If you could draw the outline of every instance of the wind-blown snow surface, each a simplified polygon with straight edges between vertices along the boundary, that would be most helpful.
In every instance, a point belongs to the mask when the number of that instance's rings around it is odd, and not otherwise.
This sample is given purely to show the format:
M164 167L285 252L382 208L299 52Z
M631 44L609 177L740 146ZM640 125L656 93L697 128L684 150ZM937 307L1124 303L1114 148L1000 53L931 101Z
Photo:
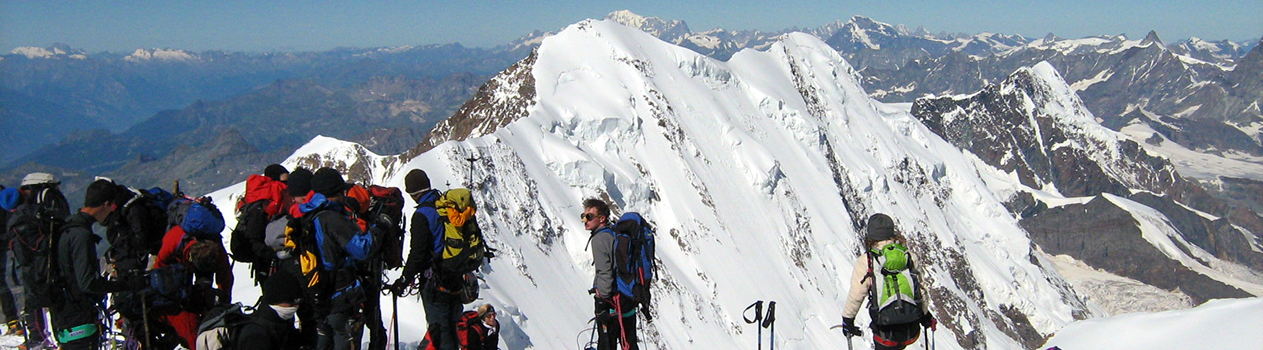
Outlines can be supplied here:
M906 105L886 106L868 99L851 67L821 40L805 34L789 34L765 52L741 51L726 62L716 61L609 21L584 21L544 40L533 68L535 98L528 115L493 132L443 144L402 164L398 158L372 155L353 144L320 137L290 157L286 165L310 164L314 159L350 170L372 183L401 186L405 172L424 168L437 188L471 186L479 203L479 220L500 256L485 267L482 300L501 309L504 349L574 349L593 312L590 289L593 271L587 233L577 218L583 198L610 198L619 212L642 211L657 227L661 278L654 287L657 306L652 323L642 324L641 337L646 349L755 349L756 329L742 321L742 310L757 299L778 301L776 347L794 349L840 348L846 339L828 326L839 324L855 255L861 246L856 224L875 212L889 213L922 253L922 273L934 290L934 310L943 324L936 336L940 348L1024 348L1011 334L1031 329L1040 337L1052 334L1079 316L1096 314L1032 248L1032 244L985 183L971 158L930 132L908 113ZM400 301L403 342L416 342L424 333L423 312L414 298ZM233 290L237 300L253 301L259 294L246 281ZM216 201L228 203L243 190L241 184L215 193ZM469 156L478 156L471 173ZM868 324L866 313L857 322Z
M1071 324L1049 339L1045 347L1056 346L1064 350L1082 349L1259 349L1263 341L1263 311L1263 298L1214 300L1192 309L1146 314L1131 314L1081 321Z

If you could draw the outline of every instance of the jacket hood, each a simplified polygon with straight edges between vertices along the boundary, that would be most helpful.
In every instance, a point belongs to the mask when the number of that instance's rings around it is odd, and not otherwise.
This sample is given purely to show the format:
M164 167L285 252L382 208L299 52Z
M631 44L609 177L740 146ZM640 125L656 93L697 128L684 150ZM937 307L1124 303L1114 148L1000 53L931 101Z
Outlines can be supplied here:
M253 174L246 180L246 191L242 204L247 204L266 199L271 201L264 209L270 218L280 212L284 195L287 191L287 185L262 175Z

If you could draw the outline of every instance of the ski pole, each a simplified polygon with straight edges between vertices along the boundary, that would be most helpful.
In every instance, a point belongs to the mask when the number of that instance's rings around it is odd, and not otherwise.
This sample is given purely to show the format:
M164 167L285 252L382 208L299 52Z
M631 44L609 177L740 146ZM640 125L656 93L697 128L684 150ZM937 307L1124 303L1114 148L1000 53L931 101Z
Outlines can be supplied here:
M398 293L392 293L392 321L393 333L395 341L394 350L400 350L399 339L398 307Z
M761 350L762 339L761 334L762 327L761 323L762 319L762 311L763 301L759 300L746 308L743 312L743 319L749 324L755 324L757 329L758 349ZM754 318L752 319L745 315L750 309L754 309Z
M769 328L770 328L770 336L769 349L774 350L775 340L775 329L774 324L775 320L775 311L776 301L769 301L767 310L764 315L763 326Z

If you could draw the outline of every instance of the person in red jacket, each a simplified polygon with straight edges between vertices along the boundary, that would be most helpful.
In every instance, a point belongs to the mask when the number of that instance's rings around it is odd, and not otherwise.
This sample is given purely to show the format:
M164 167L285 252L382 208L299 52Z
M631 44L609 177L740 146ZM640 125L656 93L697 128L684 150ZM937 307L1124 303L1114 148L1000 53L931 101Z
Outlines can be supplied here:
M166 324L173 328L181 339L182 345L191 350L196 350L195 345L202 313L212 305L229 302L234 280L228 255L221 242L189 238L191 242L184 242L186 238L185 231L178 225L171 228L164 237L162 246L154 266L154 270L175 264L183 264L194 271L194 285L213 277L216 288L207 290L194 287L191 298L200 300L195 300L192 307L183 307L172 310L154 310L157 320ZM200 307L195 304L207 304Z

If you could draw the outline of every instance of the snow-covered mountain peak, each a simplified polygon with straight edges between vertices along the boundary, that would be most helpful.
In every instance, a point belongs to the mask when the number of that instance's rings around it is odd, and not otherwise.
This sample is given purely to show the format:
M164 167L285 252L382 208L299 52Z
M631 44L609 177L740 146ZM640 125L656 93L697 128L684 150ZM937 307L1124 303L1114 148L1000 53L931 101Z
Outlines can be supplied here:
M194 61L200 59L194 54L184 50L156 48L154 49L138 49L123 59L133 62L158 61L182 62Z
M19 47L11 50L10 54L17 55L21 55L29 59L50 59L65 58L82 60L87 58L86 52L82 50L74 49L62 44L56 44L48 48L34 47Z
M740 311L755 300L778 300L778 345L798 349L836 348L846 339L828 326L839 323L857 253L861 250L861 222L874 212L890 213L919 255L933 311L943 325L933 337L944 348L1034 348L1066 324L1101 312L1060 276L1006 206L1017 188L1048 189L1040 195L1107 192L1078 183L1053 181L1049 173L1127 180L1135 170L1115 170L1115 159L1140 159L1123 148L1094 137L1090 114L1055 70L1045 64L1025 69L977 94L928 100L915 106L882 104L867 97L851 65L819 38L797 32L780 36L764 50L744 50L721 62L611 20L586 20L546 38L530 56L492 79L453 117L436 127L425 144L403 155L378 157L355 145L322 138L291 156L286 165L336 165L373 183L400 186L408 169L424 169L439 190L463 185L474 189L480 224L499 256L481 270L483 300L504 311L502 341L510 348L573 348L591 316L589 289L593 270L587 232L576 218L585 197L610 200L616 212L641 211L657 227L659 269L653 321L641 324L643 348L754 349ZM406 342L419 340L425 326L415 300L400 300L400 308L412 314L401 325ZM957 145L943 130L973 134L979 148ZM1022 170L992 165L990 155L1002 160L1012 158L1035 165ZM938 121L922 120L916 106L937 108ZM1109 190L1128 191L1132 181L1112 180ZM1007 138L1011 142L981 142L988 137ZM1061 169L1048 164L1084 165ZM1080 171L1094 165L1099 173Z
M678 20L672 20L668 21L657 17L645 17L634 13L629 10L619 10L609 14L604 18L627 26L639 29L653 36L661 38L666 41L671 42L676 42L680 38L687 35L691 32L685 22Z

